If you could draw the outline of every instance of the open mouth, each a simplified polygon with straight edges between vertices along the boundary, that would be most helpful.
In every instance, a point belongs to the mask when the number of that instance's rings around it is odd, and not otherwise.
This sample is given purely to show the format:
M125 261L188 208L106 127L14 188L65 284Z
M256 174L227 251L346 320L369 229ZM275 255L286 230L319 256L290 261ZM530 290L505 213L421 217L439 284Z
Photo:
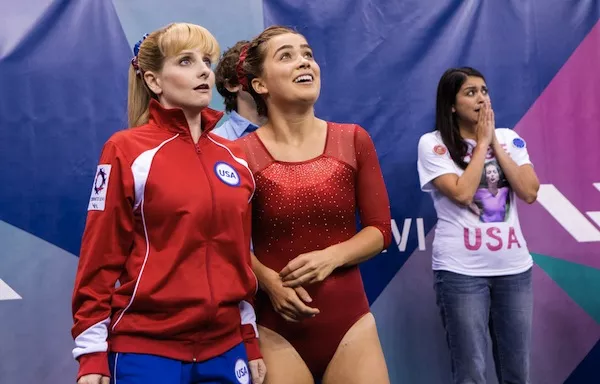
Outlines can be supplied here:
M211 88L207 85L209 84L202 84L194 88L194 90L208 90Z
M313 76L309 74L304 74L306 75L301 75L294 79L294 83L312 83L313 81Z

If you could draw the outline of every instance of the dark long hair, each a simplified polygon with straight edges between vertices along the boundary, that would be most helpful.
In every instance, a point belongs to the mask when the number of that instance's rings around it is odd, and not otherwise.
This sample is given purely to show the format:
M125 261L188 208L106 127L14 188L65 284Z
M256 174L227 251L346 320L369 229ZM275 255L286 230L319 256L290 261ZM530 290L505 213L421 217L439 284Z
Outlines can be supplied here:
M467 144L463 139L460 134L456 116L452 111L458 92L469 76L479 77L485 80L484 76L478 70L468 67L463 67L459 68L450 68L443 74L438 84L436 103L436 114L435 127L440 133L443 143L448 149L450 156L457 165L463 169L467 168L467 164L463 159L467 153L468 148Z

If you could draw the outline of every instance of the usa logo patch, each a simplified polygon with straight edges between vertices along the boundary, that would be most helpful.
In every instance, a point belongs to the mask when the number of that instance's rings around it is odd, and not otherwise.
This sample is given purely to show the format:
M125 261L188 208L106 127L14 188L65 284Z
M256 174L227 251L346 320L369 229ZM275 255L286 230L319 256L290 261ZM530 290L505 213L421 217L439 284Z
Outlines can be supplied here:
M239 383L244 384L249 384L250 382L250 377L247 365L245 361L241 359L236 360L235 369L235 375Z
M214 167L214 171L217 177L224 183L230 186L240 186L240 178L238 173L232 166L225 162L217 162Z

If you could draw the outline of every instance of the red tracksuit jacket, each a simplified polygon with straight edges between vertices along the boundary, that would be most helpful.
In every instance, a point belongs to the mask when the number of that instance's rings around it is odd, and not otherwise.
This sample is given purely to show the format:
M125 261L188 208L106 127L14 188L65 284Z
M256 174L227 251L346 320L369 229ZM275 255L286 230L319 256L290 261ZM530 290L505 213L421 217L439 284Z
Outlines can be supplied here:
M149 124L115 133L103 148L91 194L73 296L74 325L72 331L76 346L72 353L80 364L79 376L94 373L109 376L107 352L149 353L188 362L207 360L221 354L244 340L250 361L260 357L252 298L257 290L257 281L251 269L250 251L251 199L256 186L239 145L209 133L223 114L206 109L202 114L203 132L197 144L192 141L183 111L176 109L166 109L154 100L150 103Z

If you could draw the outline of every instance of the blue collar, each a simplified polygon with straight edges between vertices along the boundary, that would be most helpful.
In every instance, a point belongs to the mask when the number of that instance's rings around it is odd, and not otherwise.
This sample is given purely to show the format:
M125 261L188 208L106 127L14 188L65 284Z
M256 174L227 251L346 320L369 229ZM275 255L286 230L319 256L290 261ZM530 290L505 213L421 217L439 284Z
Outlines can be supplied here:
M245 132L249 133L254 131L259 127L240 115L235 111L231 111L229 115L229 119L231 120L233 128L237 137L241 137Z

